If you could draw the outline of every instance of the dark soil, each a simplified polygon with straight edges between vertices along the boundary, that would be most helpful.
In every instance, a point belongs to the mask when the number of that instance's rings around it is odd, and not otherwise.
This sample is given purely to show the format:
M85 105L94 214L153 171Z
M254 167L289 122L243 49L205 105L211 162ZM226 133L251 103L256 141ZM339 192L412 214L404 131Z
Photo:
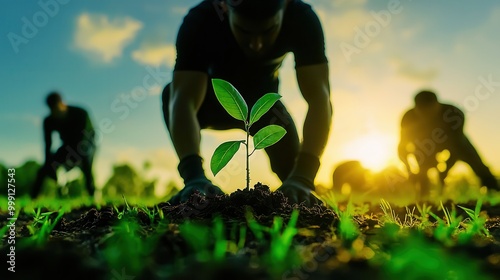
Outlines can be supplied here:
M265 185L258 184L249 190L239 190L229 195L217 196L203 196L195 193L188 202L175 206L165 203L158 204L157 208L163 210L164 218L156 216L153 221L142 208L126 211L126 206L118 207L118 212L111 206L80 208L64 214L51 232L47 242L40 245L30 242L30 232L27 226L33 223L33 216L21 212L16 223L16 273L10 273L3 267L0 273L0 279L202 279L387 279L380 266L362 254L352 254L349 259L341 258L352 244L338 239L339 218L329 207L321 206L290 205L281 192L273 192ZM212 260L202 261L194 256L195 251L180 234L179 225L187 221L212 227L214 218L222 220L226 230L226 236L239 237L237 229L248 226L248 212L261 226L272 227L275 217L281 217L285 227L295 209L299 211L297 223L298 232L293 239L293 248L307 249L315 255L307 263L286 269L278 274L271 274L272 259L265 262L259 261L269 249L269 244L263 244L251 230L246 231L244 247L233 254L228 253L223 262L216 262ZM464 245L450 246L444 249L452 255L461 254L479 263L483 275L500 275L500 206L482 205L489 216L486 226L492 237L479 238ZM361 231L361 238L367 243L378 238L382 213L378 204L369 208L368 215L354 217ZM156 243L150 248L136 250L117 234L117 225L124 220L137 220L139 227L135 232L145 242L154 239ZM110 263L109 258L104 252L111 243L123 249L116 256L141 264L142 269L132 274L134 268ZM4 266L10 246L5 238L2 243L1 253ZM389 251L398 245L398 239L384 244ZM402 218L407 211L404 207L392 208ZM6 223L7 213L0 213L2 228ZM429 242L438 243L431 234L424 237ZM457 214L466 216L462 209L457 209ZM463 205L474 210L475 204ZM53 213L50 218L55 219L58 213Z

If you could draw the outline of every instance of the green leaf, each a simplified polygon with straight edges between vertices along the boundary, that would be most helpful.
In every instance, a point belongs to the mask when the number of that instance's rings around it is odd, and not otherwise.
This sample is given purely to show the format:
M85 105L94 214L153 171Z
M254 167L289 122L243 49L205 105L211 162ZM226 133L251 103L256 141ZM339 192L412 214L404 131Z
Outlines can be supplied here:
M214 152L213 156L212 156L210 165L212 172L214 176L224 167L227 165L227 164L233 157L238 150L240 145L243 141L231 141L225 142L218 146Z
M286 133L286 130L282 127L278 125L269 125L261 129L253 136L254 148L257 149L262 149L270 146L274 144L280 140Z
M249 125L251 125L259 120L275 103L275 102L281 98L281 95L280 95L276 93L268 93L258 99L251 109L250 116L250 120Z
M241 95L233 85L226 81L221 79L212 79L213 88L217 98L226 111L234 118L242 121L246 121L248 113L248 109L247 105L245 101Z

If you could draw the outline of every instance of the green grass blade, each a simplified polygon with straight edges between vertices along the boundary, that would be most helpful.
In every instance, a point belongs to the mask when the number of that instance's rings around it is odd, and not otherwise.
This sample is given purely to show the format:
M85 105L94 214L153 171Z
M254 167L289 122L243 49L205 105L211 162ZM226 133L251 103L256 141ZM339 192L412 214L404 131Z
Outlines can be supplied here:
M475 214L473 210L459 205L456 205L463 210L468 214L471 219L475 219Z
M213 88L217 98L221 104L228 113L230 115L237 120L246 121L248 114L248 107L245 101L241 95L238 91L233 85L226 81L221 79L212 79Z
M225 257L228 243L225 237L224 230L225 230L223 221L220 217L216 217L214 220L214 225L212 229L214 234L215 240L214 250L213 254L213 258L217 261L223 261Z
M264 235L265 227L262 226L258 224L254 217L253 212L252 214L251 210L247 209L245 212L245 216L247 221L247 224L251 231L254 235L258 241L262 241L264 239Z
M479 198L476 203L476 208L475 206L474 214L476 218L479 217L481 211L482 203L482 198Z
M282 96L276 93L268 93L258 99L251 109L250 115L250 119L249 124L250 126L259 120L281 97Z
M238 249L240 249L240 250L245 246L246 236L246 232L247 228L245 226L241 226L239 230L239 239L237 245Z
M286 130L282 127L278 125L269 125L261 129L253 136L254 146L255 149L262 149L270 146L274 144L280 140L286 133Z
M230 141L223 143L217 147L211 159L210 167L212 172L214 176L224 167L227 165L227 164L233 157L238 150L240 145L243 141Z

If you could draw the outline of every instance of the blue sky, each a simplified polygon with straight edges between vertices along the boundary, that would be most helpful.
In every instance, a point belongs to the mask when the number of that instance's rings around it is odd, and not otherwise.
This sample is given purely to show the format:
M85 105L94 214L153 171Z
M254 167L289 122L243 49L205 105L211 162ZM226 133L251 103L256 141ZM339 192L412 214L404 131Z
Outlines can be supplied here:
M0 114L0 161L9 166L15 166L29 159L43 161L43 150L41 121L48 111L43 102L49 90L59 90L67 102L89 108L96 127L103 133L96 159L96 176L99 184L104 183L114 163L127 161L140 168L144 161L150 161L154 166L145 176L179 180L176 170L178 162L165 129L161 114L160 91L171 78L171 70L175 57L174 40L183 16L191 6L199 2L190 0L110 1L80 1L62 0L22 1L6 0L1 11L0 68L1 93ZM455 1L417 1L307 0L317 12L324 27L330 68L332 102L335 109L331 135L317 179L318 183L329 184L332 167L344 159L359 159L374 168L390 163L397 163L395 148L400 117L412 104L412 96L423 87L434 89L443 102L454 104L463 109L467 116L465 130L486 162L496 173L500 174L500 156L498 123L500 103L500 71L497 51L500 46L500 3L494 0L475 2L463 0ZM301 98L294 77L293 54L286 59L281 72L281 92L285 104L290 107L300 132L306 106ZM213 179L229 192L244 185L243 155L237 155L234 162ZM238 130L225 133L205 131L202 135L203 143L202 151L207 163L215 147L222 141L243 136ZM264 154L256 153L251 160L255 180L277 187L277 178L271 174Z

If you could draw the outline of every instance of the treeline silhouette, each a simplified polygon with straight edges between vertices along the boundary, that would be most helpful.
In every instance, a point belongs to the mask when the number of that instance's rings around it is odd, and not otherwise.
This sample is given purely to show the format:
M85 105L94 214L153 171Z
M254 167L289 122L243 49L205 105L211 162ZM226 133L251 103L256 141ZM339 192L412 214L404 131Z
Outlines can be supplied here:
M146 179L142 175L149 167L148 163L144 164L143 170L138 170L128 163L114 164L111 175L106 181L102 188L97 187L102 193L102 197L120 197L123 195L127 197L155 197L155 187L159 187L159 183L157 179ZM0 162L0 182L7 182L8 168L15 168L15 196L20 197L29 194L35 180L37 172L42 165L34 160L29 160L18 166L7 166ZM67 181L63 184L59 185L54 180L46 179L43 186L41 195L51 197L80 197L86 193L85 182L83 174L80 171L78 176ZM177 186L171 181L166 183L166 186L160 186L166 188L167 192L163 197L169 197L172 193L178 191ZM8 194L3 192L0 196L5 196Z

